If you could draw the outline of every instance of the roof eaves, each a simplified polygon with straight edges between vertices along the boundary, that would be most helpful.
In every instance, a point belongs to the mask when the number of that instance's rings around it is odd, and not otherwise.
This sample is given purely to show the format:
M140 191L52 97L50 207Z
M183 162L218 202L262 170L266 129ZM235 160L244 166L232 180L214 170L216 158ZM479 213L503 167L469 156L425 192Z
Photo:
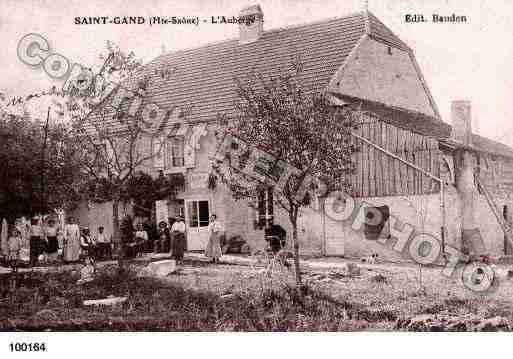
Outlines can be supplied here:
M396 113L401 114L404 116L409 116L409 120L417 120L425 122L423 127L419 129L415 126L412 126L413 122L404 123L401 125L394 124L395 126L420 134L424 136L438 139L443 138L447 138L450 134L449 125L437 118L420 112L378 102L335 93L329 93L332 95L347 103L356 105L360 108L368 108L369 106L373 109L369 111L383 114L386 113L391 114ZM434 126L432 133L426 129L430 126ZM387 117L382 119L388 122ZM442 132L445 136L441 136Z

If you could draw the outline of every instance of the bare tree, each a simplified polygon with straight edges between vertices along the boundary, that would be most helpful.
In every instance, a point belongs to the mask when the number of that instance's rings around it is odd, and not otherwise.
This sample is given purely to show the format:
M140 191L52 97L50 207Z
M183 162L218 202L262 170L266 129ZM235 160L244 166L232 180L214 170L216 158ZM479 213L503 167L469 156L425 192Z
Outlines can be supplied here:
M80 84L80 75L68 90L69 96L63 110L71 117L76 138L76 157L87 183L86 197L97 202L112 201L112 217L115 240L119 240L119 205L125 200L127 184L137 171L152 166L152 158L164 149L161 141L153 141L158 134L147 132L139 111L132 114L127 111L125 102L112 100L116 91L109 92L109 89L121 87L116 81L121 81L124 87L132 88L134 93L142 103L145 99L145 90L148 84L147 79L140 76L138 71L142 62L137 60L132 52L125 52L112 42L107 42L107 54L99 55L104 62L98 74L92 75L90 69L83 69L85 85ZM158 148L154 148L154 142L159 143Z
M224 150L217 157L213 167L215 172L228 187L236 198L254 198L261 189L273 187L273 199L288 215L292 228L292 235L297 285L301 284L297 222L302 207L309 205L313 192L317 191L317 195L322 196L333 190L350 191L349 176L355 168L351 156L357 150L351 140L350 131L355 125L356 117L351 109L333 106L330 95L303 90L299 81L302 66L295 64L290 72L271 78L254 72L245 80L237 79L238 98L237 105L237 118L231 120L221 117L220 121L223 131L219 131L219 141L223 141ZM251 173L247 172L248 163L257 170Z
M106 119L102 121L98 118L94 121L89 121L86 127L78 130L77 142L80 147L80 162L84 173L89 180L89 198L98 202L112 201L112 218L114 231L113 235L114 239L119 239L119 206L126 198L125 192L128 183L135 173L143 168L151 166L151 161L155 152L160 152L163 148L152 149L152 136L145 132L138 124L137 119L127 119L124 128L112 129L112 123ZM101 116L109 116L108 111L102 111Z

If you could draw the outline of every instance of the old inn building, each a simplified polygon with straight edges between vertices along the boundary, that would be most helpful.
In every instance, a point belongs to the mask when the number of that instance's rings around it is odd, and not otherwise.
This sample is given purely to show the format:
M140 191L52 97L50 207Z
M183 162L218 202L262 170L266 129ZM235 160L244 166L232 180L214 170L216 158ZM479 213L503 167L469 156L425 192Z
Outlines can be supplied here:
M247 201L235 201L223 186L209 187L211 159L216 149L216 120L220 114L234 118L236 94L234 78L244 78L250 71L270 75L286 70L293 60L300 57L304 67L300 77L301 85L309 91L328 91L339 106L352 106L365 112L354 140L361 150L354 155L358 170L352 177L352 196L362 199L379 209L387 219L392 215L400 220L382 222L378 231L369 227L354 231L350 223L335 221L322 210L322 200L301 213L299 224L300 247L303 254L358 257L375 252L391 260L407 260L409 255L393 251L394 233L403 230L406 223L417 231L429 232L444 241L444 245L459 248L465 243L483 242L487 254L502 256L508 251L503 228L511 212L513 190L507 179L512 175L513 149L471 133L471 104L465 101L453 102L452 126L443 121L411 48L370 12L366 11L317 22L274 29L264 29L264 14L259 5L242 9L240 16L250 16L256 20L249 25L240 24L237 38L161 55L143 67L142 74L150 79L146 95L152 102L169 111L190 108L187 117L177 115L168 124L168 136L161 138L166 148L144 169L153 174L184 175L185 187L173 198L156 202L157 220L177 215L186 216L188 250L202 250L206 247L208 218L214 212L224 224L228 237L239 235L254 249L265 246L262 224L271 219L291 233L288 219L272 201L272 193L264 193L253 207ZM81 207L77 213L82 223L93 225L103 224L112 231L110 204ZM389 238L383 246L382 236Z

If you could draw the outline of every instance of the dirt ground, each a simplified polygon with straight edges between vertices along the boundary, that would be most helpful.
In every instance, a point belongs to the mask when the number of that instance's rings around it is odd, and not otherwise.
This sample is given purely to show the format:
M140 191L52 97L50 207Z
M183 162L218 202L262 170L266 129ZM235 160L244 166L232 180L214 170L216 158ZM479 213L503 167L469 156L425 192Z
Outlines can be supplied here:
M346 259L310 260L304 264L303 278L308 288L306 295L299 299L294 295L294 275L288 268L280 267L269 273L262 265L238 265L236 260L228 260L229 264L212 264L190 256L177 272L161 278L139 278L134 275L145 263L141 262L131 264L132 275L117 278L115 265L106 265L98 270L98 278L93 282L81 286L76 284L77 272L55 268L43 273L21 273L24 279L20 280L15 295L9 287L5 274L0 274L0 328L7 330L205 330L316 330L395 330L398 320L424 314L450 313L455 316L472 314L484 318L500 316L513 324L513 281L501 276L492 289L485 293L475 293L462 284L459 272L449 278L442 276L440 267L421 267L410 264L357 264L360 273L349 274L343 271ZM110 295L128 297L124 305L109 308L85 307L82 300L104 298ZM504 273L509 266L503 265L499 272Z
M443 276L441 267L421 267L411 264L364 264L353 261L360 268L360 274L345 276L337 267L346 260L321 260L322 267L315 266L316 260L309 260L310 268L304 269L303 276L306 283L328 294L338 301L356 303L366 306L372 311L393 313L389 317L409 316L415 314L437 312L446 308L461 313L470 312L488 317L499 315L513 318L513 281L502 275L496 276L496 282L490 290L481 293L473 291L465 287L461 279L461 269L456 270L451 277ZM170 275L165 280L193 289L204 288L220 295L228 293L242 293L287 283L291 285L294 281L293 273L286 269L275 270L272 276L262 274L263 268L237 265L224 265L214 266L209 264L201 267L185 266L180 275ZM504 273L509 266L498 266L499 273Z

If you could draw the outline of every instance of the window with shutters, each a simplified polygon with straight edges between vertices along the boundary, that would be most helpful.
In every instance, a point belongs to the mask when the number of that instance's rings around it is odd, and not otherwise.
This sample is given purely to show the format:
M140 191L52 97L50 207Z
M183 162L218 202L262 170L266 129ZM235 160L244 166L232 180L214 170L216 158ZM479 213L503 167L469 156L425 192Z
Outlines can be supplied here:
M176 136L174 137L168 138L163 142L162 147L162 162L164 169L167 173L180 172L184 170L184 136Z
M164 167L164 141L157 137L153 139L152 146L152 150L153 164L156 169L162 170Z
M113 161L113 152L108 142L106 141L102 141L104 142L94 143L96 156L95 161L95 165L100 174L104 176L108 174L108 171L112 169L111 165Z
M171 138L169 142L170 146L170 156L171 154L170 163L170 167L184 167L184 138L181 136L177 136L172 138Z

